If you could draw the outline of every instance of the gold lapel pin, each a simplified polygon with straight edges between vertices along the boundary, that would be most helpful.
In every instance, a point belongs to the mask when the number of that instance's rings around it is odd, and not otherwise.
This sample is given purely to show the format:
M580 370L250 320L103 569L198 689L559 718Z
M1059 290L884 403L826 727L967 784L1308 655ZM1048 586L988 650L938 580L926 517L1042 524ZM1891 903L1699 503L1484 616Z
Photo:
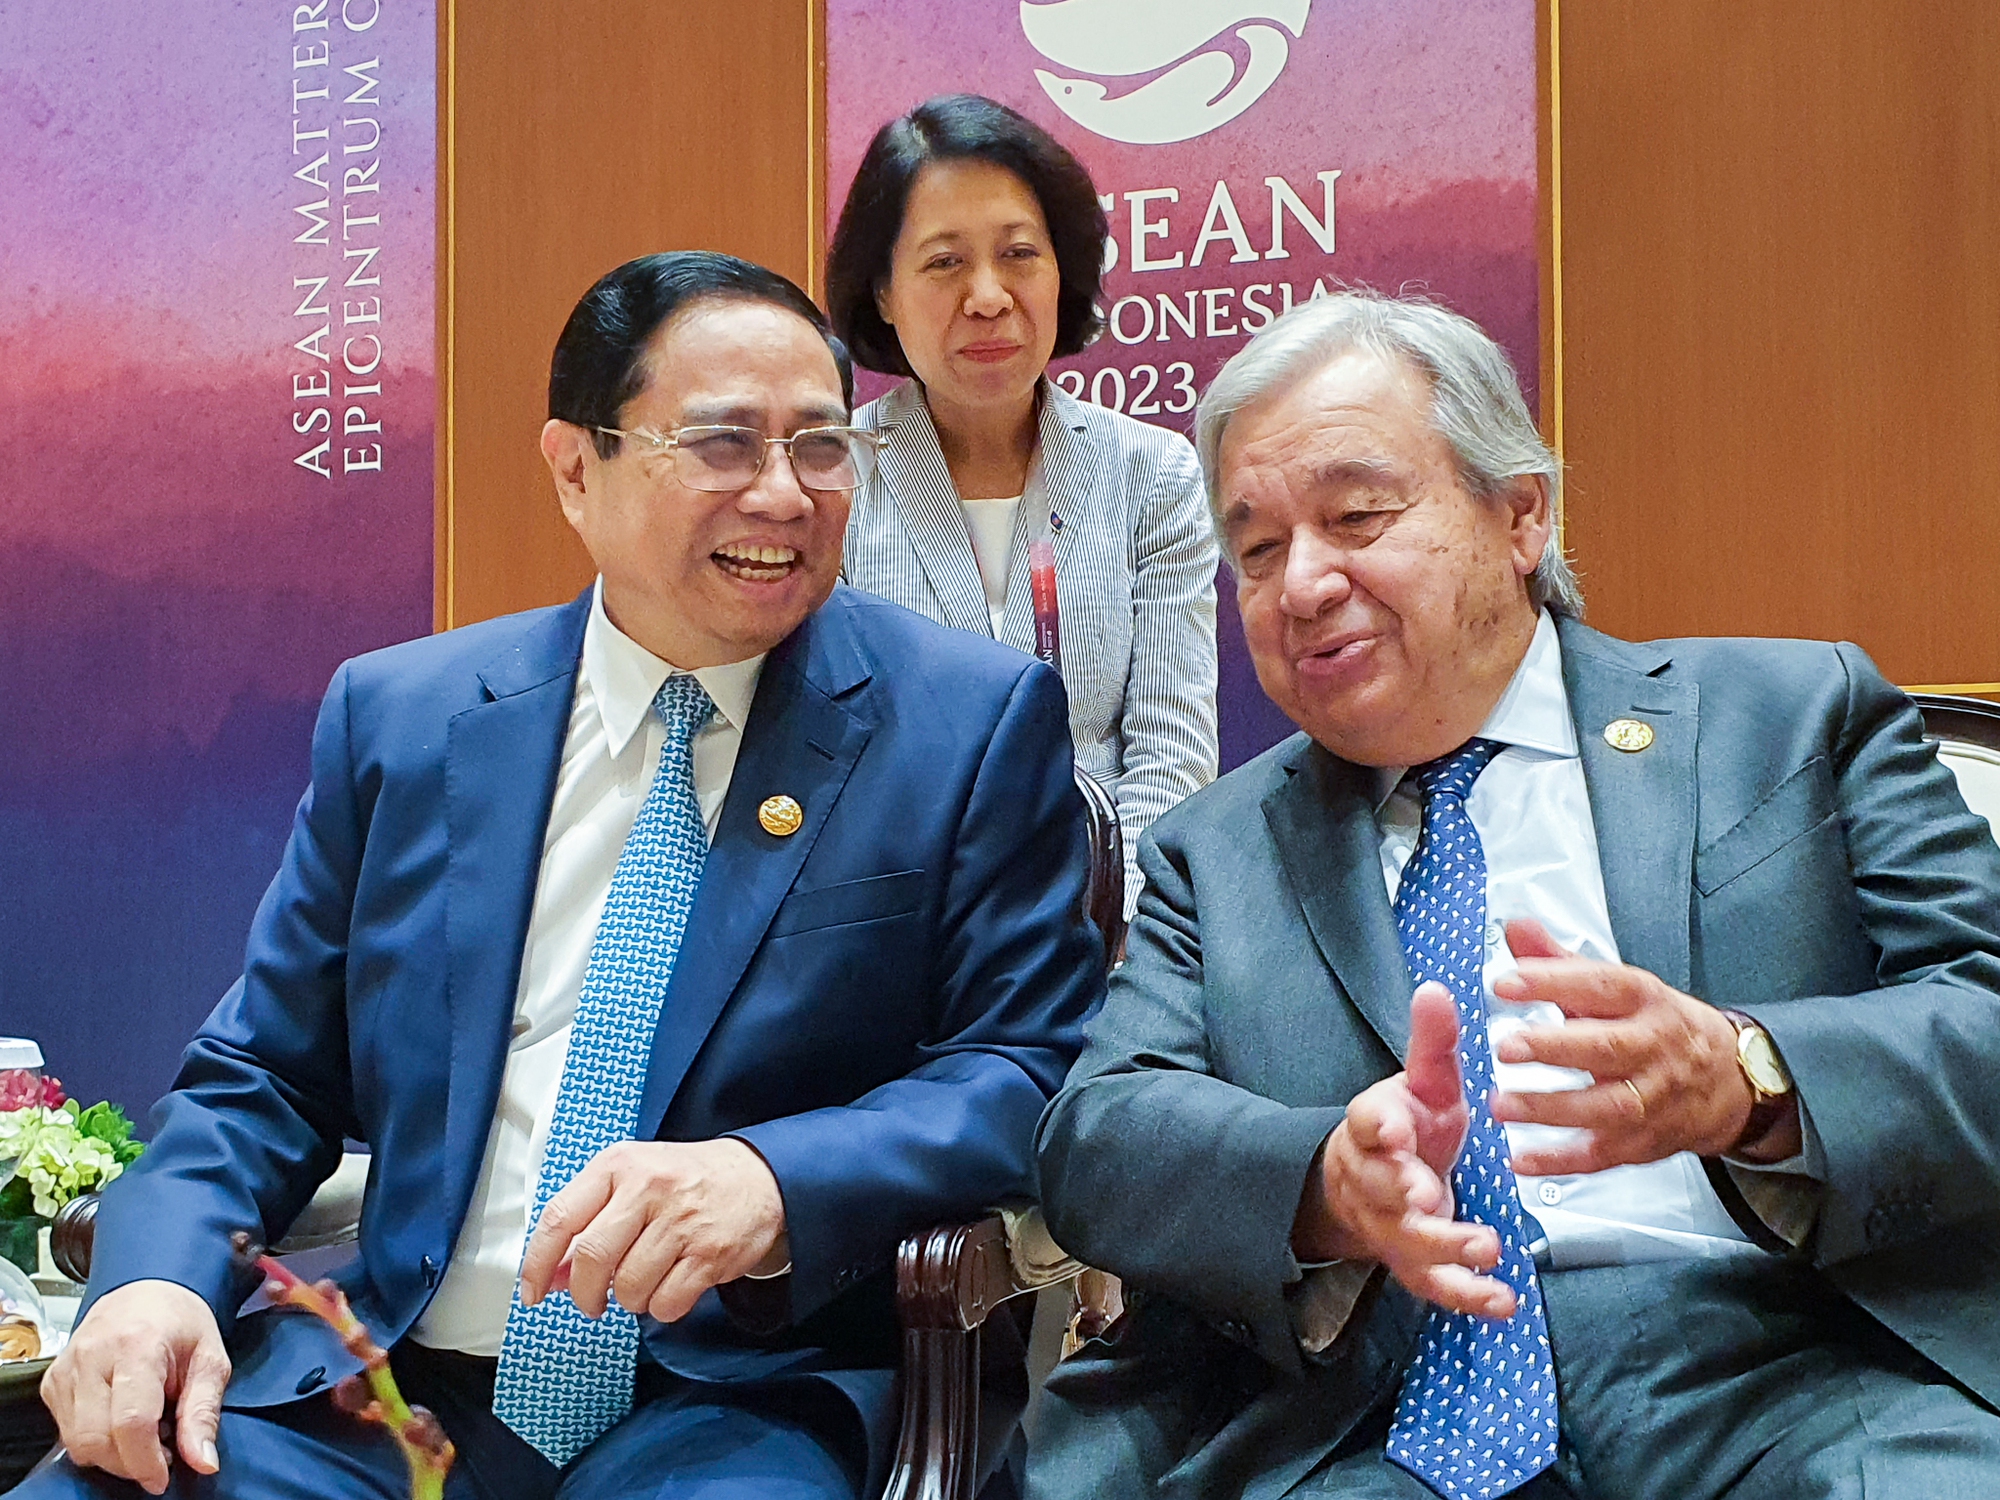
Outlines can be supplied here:
M1603 737L1610 746L1622 752L1637 753L1651 746L1655 738L1655 732L1651 726L1641 721L1627 718L1611 721L1603 730Z
M780 794L768 798L761 803L758 810L758 822L769 833L778 837L787 837L797 832L803 823L803 810L799 802L789 795Z

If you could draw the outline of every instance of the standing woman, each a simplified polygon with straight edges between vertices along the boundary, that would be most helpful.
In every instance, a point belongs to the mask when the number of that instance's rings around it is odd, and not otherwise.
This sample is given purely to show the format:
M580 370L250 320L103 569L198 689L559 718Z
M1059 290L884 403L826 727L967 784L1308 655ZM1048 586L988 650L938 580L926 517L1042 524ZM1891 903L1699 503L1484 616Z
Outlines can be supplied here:
M1032 651L1037 637L1028 552L1037 540L1053 544L1062 665L1078 763L1115 797L1126 845L1126 913L1137 904L1137 839L1153 819L1215 776L1217 765L1215 598L1216 548L1194 451L1182 436L1071 397L1046 378L1049 359L1079 352L1102 327L1097 303L1108 222L1085 168L1047 132L1009 108L981 96L936 97L879 130L846 198L829 259L828 298L833 325L860 365L907 379L853 418L884 433L874 478L854 496L844 555L848 581L943 622Z

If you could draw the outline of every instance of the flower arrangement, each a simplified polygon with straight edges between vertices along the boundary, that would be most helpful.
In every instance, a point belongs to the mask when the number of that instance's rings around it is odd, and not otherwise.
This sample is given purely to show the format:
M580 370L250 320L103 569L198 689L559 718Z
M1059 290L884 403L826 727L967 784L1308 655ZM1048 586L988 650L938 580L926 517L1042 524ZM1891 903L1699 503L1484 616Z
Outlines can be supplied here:
M144 1150L122 1110L105 1102L85 1108L63 1096L58 1080L47 1078L34 1081L35 1102L24 1100L20 1088L0 1097L0 1254L32 1275L38 1266L37 1234L72 1198L99 1190L118 1177Z

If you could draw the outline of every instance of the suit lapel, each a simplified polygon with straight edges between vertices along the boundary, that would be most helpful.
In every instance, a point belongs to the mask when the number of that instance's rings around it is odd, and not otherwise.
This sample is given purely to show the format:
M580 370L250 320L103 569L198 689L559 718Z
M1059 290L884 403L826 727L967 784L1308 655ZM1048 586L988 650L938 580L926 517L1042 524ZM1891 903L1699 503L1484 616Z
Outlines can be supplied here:
M1038 421L1038 448L1015 520L1001 639L1032 650L1034 641L1032 591L1026 558L1029 543L1051 532L1059 581L1058 608L1065 592L1060 581L1067 575L1073 588L1076 581L1066 568L1083 507L1077 498L1088 493L1090 450L1085 421L1074 400L1044 378L1042 385L1043 398Z
M1409 1038L1410 979L1380 866L1380 834L1374 814L1371 772L1339 760L1316 744L1306 740L1291 758L1286 781L1264 799L1264 812L1286 873L1316 944L1346 993L1398 1058L1405 1056Z
M872 729L852 708L850 696L868 681L869 667L852 636L841 591L767 658L672 979L663 1002L638 1121L638 1139L653 1138L695 1057L729 1001L779 907L815 844ZM786 793L800 803L805 819L797 832L783 838L763 830L756 812L765 798Z
M1689 904L1696 823L1697 688L1671 678L1671 658L1655 649L1613 640L1572 621L1560 620L1563 670L1590 802L1610 919L1623 961L1649 971L1682 991L1691 983ZM1638 753L1616 750L1604 739L1604 727L1618 719L1634 719L1652 728L1653 742Z
M933 423L915 382L885 396L882 426L887 435L879 460L888 491L894 497L916 558L940 606L946 624L982 635L992 635L991 617L963 513Z
M470 1195L497 1102L549 812L565 740L590 593L568 606L536 617L522 638L478 672L486 701L453 717L448 728L445 771L448 860L446 900L447 994L451 1039L445 1137L446 1202L456 1226Z

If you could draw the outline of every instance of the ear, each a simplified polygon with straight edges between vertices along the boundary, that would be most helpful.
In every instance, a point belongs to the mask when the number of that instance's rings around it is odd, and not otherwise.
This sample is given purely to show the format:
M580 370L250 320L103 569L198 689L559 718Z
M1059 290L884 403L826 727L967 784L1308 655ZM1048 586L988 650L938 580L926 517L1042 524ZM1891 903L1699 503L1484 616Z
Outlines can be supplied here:
M569 523L580 531L588 497L587 471L595 453L592 438L581 426L551 418L541 432L540 448L554 480L558 499Z
M889 279L885 277L875 283L873 289L873 301L879 317L884 324L893 329L896 324L891 312L888 294Z
M1526 579L1541 562L1553 527L1553 519L1546 482L1540 475L1521 475L1510 480L1498 498L1505 508L1510 550L1518 575Z

